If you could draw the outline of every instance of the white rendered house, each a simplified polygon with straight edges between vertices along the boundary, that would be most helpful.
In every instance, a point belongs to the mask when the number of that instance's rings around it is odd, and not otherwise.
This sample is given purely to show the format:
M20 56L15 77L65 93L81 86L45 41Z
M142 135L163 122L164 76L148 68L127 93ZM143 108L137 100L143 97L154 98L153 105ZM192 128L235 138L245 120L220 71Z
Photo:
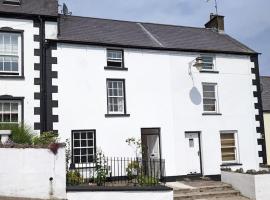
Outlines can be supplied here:
M26 0L22 1L0 0L0 122L11 123L23 122L32 126L39 132L56 130L63 141L67 138L71 139L73 163L86 163L91 161L99 146L107 156L130 157L134 156L134 151L124 141L130 137L141 138L143 145L147 147L143 154L144 158L164 159L166 163L166 176L169 181L179 177L189 175L200 175L211 176L220 175L220 167L231 167L247 169L258 169L260 163L266 163L265 148L263 136L264 127L262 113L258 58L257 53L224 33L224 17L212 15L205 28L197 28L169 25L111 20L81 17L58 14L58 2L54 0ZM200 63L200 68L193 67Z

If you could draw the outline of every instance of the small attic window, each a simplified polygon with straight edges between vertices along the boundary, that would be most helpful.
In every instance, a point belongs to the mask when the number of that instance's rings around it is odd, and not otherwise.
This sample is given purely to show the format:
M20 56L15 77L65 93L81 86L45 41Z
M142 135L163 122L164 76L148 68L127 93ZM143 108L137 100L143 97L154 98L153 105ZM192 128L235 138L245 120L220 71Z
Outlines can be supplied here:
M21 0L4 0L3 3L3 4L10 5L21 5Z

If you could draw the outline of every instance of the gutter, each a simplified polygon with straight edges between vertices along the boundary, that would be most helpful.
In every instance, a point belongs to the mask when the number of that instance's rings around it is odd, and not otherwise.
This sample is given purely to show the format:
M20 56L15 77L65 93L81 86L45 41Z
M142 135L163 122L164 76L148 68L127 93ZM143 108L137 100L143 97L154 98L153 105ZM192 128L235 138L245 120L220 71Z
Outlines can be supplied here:
M174 48L158 47L140 46L130 45L116 44L112 44L101 42L88 42L80 41L68 40L58 39L60 40L54 39L48 39L48 41L50 41L60 43L79 44L84 45L103 46L112 47L136 49L154 50L165 51L181 52L185 52L204 53L214 53L225 54L244 55L250 56L253 55L259 55L262 53L254 52L249 52L251 53L245 52L226 51L210 50L206 50L190 49Z

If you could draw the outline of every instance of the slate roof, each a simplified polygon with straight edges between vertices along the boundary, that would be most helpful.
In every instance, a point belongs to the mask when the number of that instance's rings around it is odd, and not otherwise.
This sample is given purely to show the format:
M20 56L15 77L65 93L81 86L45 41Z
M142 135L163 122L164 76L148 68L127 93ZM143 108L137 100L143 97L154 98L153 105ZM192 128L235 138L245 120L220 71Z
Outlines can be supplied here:
M16 6L3 4L4 0L0 0L0 12L3 13L12 13L21 14L34 15L53 16L58 16L58 1L56 0L20 0L22 1L21 5Z
M266 111L270 111L270 77L264 76L262 76L261 79L262 90L262 94L263 110Z
M202 51L225 52L245 54L252 54L256 52L226 34L215 32L209 29L190 27L171 25L124 21L94 18L88 17L68 16L60 15L60 33L59 40L68 41L115 45L128 46L142 48L152 48L172 50Z

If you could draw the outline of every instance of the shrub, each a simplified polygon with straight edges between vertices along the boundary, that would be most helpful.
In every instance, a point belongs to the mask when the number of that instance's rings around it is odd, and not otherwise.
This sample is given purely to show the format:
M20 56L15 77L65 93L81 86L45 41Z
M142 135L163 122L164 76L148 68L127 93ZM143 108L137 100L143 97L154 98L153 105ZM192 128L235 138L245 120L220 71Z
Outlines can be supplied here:
M94 181L97 185L98 186L102 186L106 183L106 179L108 171L108 170L104 168L100 168L96 170L96 178L95 176Z
M24 124L0 124L0 130L11 130L11 136L10 138L14 143L19 144L26 144L30 145L32 144L32 140L34 136L34 133L32 129L28 126Z
M58 143L58 134L57 134L53 132L45 132L43 133L39 136L35 136L33 139L33 144L36 145L48 145L56 143Z
M222 171L228 171L228 172L232 171L230 167L225 167L227 168L221 168Z
M74 170L76 171L68 171L66 175L67 184L70 185L79 185L83 183L83 179L78 171Z
M236 169L235 172L238 173L244 173L244 172L243 168L239 168L241 169Z
M138 176L138 183L142 186L149 186L156 185L160 182L159 181L158 179L154 177L148 176L142 175L144 176Z
M140 169L140 165L138 161L130 161L132 162L128 163L128 165L126 169L127 174L128 178L128 180L132 180L134 178L138 175L139 175Z

